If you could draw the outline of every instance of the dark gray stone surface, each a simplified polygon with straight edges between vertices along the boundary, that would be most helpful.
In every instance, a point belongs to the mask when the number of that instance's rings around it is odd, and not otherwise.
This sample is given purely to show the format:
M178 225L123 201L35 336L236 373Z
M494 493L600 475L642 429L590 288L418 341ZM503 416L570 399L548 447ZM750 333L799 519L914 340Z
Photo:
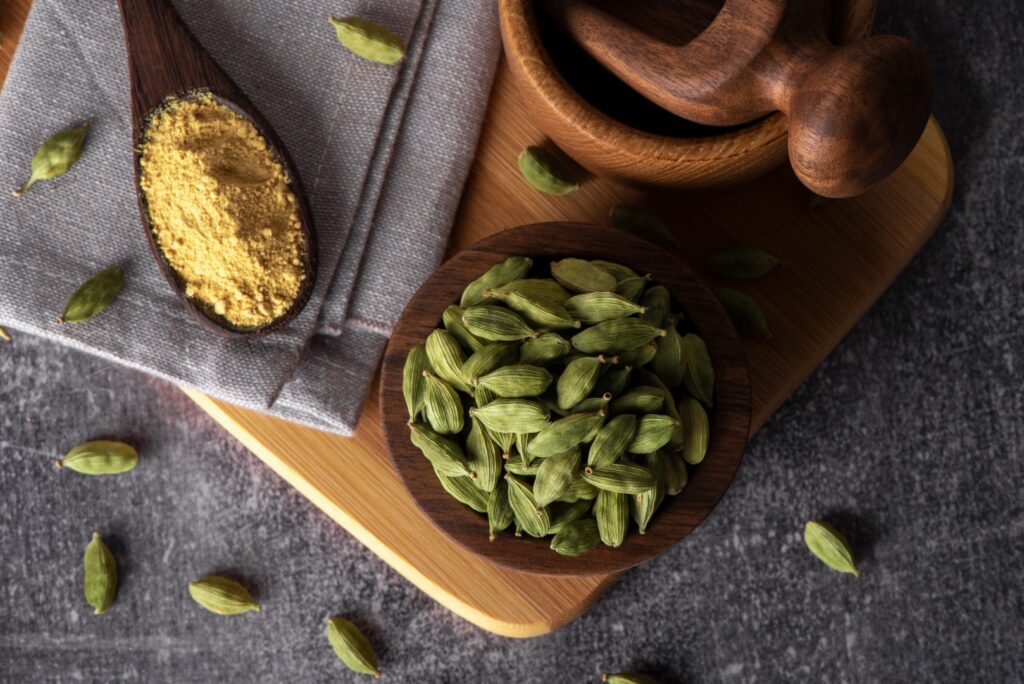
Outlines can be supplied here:
M1022 85L1024 19L1020 2L887 1L880 10L880 28L911 37L926 46L938 76L937 115L950 138L958 181L951 214L942 228L891 290L754 439L736 482L715 513L687 542L625 578L588 614L555 634L524 641L495 637L453 616L408 583L270 472L170 385L22 335L0 349L0 681L9 682L307 682L357 680L337 663L321 635L325 617L335 612L355 616L375 641L389 682L592 682L602 670L642 669L671 682L1008 682L1024 680L1024 337L1024 281ZM146 465L123 477L92 480L51 470L55 454L98 434L130 436L141 445ZM187 599L185 581L208 571L234 574L251 584L268 608L260 615L221 619L201 611ZM114 609L95 617L81 599L79 559L93 529L106 533L120 562L122 584ZM799 533L805 519L825 515L849 533L863 560L860 580L827 571L805 551Z

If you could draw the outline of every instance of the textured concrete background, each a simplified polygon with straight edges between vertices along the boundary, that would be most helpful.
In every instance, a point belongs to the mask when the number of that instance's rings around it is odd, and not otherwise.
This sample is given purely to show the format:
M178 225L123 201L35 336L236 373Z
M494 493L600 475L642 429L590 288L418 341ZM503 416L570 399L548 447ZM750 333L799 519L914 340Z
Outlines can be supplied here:
M500 638L473 627L431 601L294 492L196 408L174 387L22 335L0 349L0 680L7 682L316 682L357 680L337 662L321 635L327 614L353 615L374 639L389 682L590 682L603 670L642 669L671 682L823 681L1011 682L1024 680L1024 341L1024 280L1022 86L1024 15L1019 0L978 4L939 0L887 0L880 9L880 29L908 36L926 46L938 77L937 116L948 134L956 161L957 185L951 216L895 286L754 439L734 486L709 520L684 544L627 576L588 614L553 635L522 641ZM100 434L130 437L142 447L144 465L129 475L99 480L54 473L50 464L68 446ZM108 614L95 618L80 597L80 557L93 528L105 532L119 561L122 579L118 601ZM233 574L253 586L268 609L260 615L218 619L191 604L185 581L208 571ZM799 536L803 520L827 514L849 533L863 560L860 580L828 572L806 553Z

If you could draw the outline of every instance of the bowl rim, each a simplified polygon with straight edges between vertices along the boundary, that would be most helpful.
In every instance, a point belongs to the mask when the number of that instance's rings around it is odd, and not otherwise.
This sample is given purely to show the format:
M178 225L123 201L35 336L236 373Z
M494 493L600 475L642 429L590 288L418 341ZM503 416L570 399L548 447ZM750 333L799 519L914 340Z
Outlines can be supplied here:
M379 393L381 422L392 463L419 509L438 530L465 550L503 567L534 574L585 576L618 573L651 559L680 542L704 520L729 488L743 455L751 424L751 396L745 355L733 325L716 298L691 269L676 256L642 239L617 230L579 223L551 222L515 227L490 236L461 251L436 269L411 299L395 327L384 356ZM486 517L453 500L439 485L426 458L410 443L402 384L404 362L408 351L441 324L441 311L458 300L464 286L491 266L516 253L536 259L571 256L620 260L641 272L649 272L668 289L707 343L716 373L714 410L708 453L704 461L693 469L684 491L664 502L644 536L633 525L623 545L614 549L602 546L579 558L563 557L550 550L547 539L515 538L508 529L489 542Z

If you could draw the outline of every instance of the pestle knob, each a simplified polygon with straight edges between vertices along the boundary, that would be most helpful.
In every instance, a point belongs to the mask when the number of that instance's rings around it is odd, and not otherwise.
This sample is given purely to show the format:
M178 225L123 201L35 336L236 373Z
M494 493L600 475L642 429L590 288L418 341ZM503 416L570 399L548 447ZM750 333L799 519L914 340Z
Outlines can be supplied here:
M545 14L594 58L644 96L677 115L703 124L724 126L746 123L777 110L790 116L789 159L800 180L816 193L834 198L858 195L893 172L913 149L928 120L933 92L932 75L923 52L907 40L891 36L877 36L837 48L826 40L824 4L813 0L700 0L650 3L641 14L613 0L543 0L540 5Z

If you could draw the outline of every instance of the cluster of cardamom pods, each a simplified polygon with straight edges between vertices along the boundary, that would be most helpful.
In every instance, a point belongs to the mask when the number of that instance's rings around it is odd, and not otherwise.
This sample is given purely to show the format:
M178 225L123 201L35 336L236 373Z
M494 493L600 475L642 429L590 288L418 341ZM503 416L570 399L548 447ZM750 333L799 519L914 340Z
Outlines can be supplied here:
M622 545L633 519L643 535L665 497L677 494L687 483L687 464L700 464L707 451L714 373L706 345L698 335L686 331L682 312L674 312L668 289L618 263L567 258L550 264L550 278L531 274L535 266L530 258L515 256L496 265L467 286L458 305L449 306L442 315L443 326L407 354L403 385L412 442L430 461L443 488L456 500L487 516L490 538L508 528L538 538L552 535L551 548L562 555L581 556L603 543L613 548Z

